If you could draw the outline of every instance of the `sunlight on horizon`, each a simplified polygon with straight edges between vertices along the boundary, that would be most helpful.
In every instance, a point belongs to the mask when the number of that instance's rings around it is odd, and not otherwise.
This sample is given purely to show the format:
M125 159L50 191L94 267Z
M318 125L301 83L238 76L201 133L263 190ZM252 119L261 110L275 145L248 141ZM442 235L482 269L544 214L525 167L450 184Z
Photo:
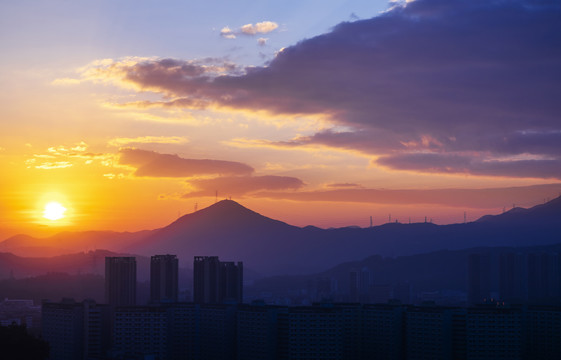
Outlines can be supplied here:
M64 206L57 202L52 201L46 204L43 213L43 217L47 219L52 221L56 221L61 219L65 217L65 213L67 209Z

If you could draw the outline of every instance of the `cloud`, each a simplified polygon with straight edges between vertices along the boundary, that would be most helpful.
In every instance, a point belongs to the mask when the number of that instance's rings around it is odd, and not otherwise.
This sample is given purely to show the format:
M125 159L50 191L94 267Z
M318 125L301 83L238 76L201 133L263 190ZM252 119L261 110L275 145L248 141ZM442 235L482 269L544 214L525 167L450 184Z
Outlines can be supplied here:
M108 143L111 146L119 147L132 144L180 144L188 142L187 138L179 136L144 136L140 137L130 138L124 137L111 139Z
M35 168L48 170L55 169L67 168L72 166L74 165L69 162L64 161L61 161L57 162L43 162L42 164L34 166Z
M104 78L113 78L137 88L162 93L164 101L187 108L216 108L263 111L278 115L319 115L333 123L333 129L275 144L286 147L298 147L316 144L356 151L385 159L380 163L392 168L434 172L455 172L454 167L433 165L427 157L417 165L404 163L405 159L427 152L470 163L455 167L468 174L498 176L557 177L556 167L561 156L561 101L561 3L553 1L418 0L397 3L388 11L374 18L339 24L330 32L287 47L265 66L242 69L233 65L220 71L210 71L201 63L180 60L156 59L97 65L95 75ZM502 162L493 159L521 156L532 156L534 160ZM259 24L247 27L249 33L260 31Z
M255 25L251 24L247 24L240 27L241 32L247 35L266 34L271 32L278 28L278 24L274 22L268 21L265 21L257 23Z
M265 46L267 44L268 38L264 38L262 37L257 40L258 45L263 46Z
M371 189L357 188L314 191L278 192L258 192L251 196L256 197L285 200L306 201L361 203L393 205L442 205L460 208L464 207L477 209L498 208L505 206L511 206L513 202L517 204L536 204L536 200L540 201L544 199L557 196L561 191L561 184L552 184L504 188L468 189L433 189L429 190L385 189Z
M188 159L182 158L177 155L166 154L162 154L152 151L136 149L120 149L119 164L131 166L136 168L134 176L159 177L187 177L205 175L248 175L253 172L253 168L245 164L237 162L219 160L203 159Z
M222 28L220 32L220 36L229 39L235 39L238 35L253 36L260 34L266 34L271 32L278 28L278 24L274 22L270 21L264 21L254 24L246 24L237 29L233 30L227 26Z
M381 157L376 160L377 164L400 170L409 170L425 172L448 173L459 173L480 175L487 176L496 176L530 178L551 178L561 180L561 159L507 159L495 160L479 159L468 156L453 154L420 153L416 154L400 154Z
M88 152L88 146L84 141L69 145L62 145L49 147L45 153L35 154L34 153L33 158L24 161L28 168L33 167L39 169L54 169L71 167L77 163L77 159L81 163L91 164L95 160L107 161L112 155L108 154L96 153Z
M264 176L248 176L226 177L221 177L210 179L204 179L188 181L191 185L195 186L198 190L185 194L183 197L189 198L201 196L214 196L216 191L220 194L231 196L240 196L258 191L262 191L297 190L304 186L302 180L293 177L281 176L268 175Z
M228 27L225 27L221 29L220 34L223 37L229 39L235 39L236 37L236 36L232 30Z

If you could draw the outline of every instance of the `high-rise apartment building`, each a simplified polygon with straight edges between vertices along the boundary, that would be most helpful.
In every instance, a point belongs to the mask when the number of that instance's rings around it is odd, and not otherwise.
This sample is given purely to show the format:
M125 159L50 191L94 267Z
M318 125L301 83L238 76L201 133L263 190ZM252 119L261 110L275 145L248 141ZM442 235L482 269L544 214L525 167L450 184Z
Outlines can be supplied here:
M481 303L489 300L491 291L491 269L489 256L486 254L473 253L468 256L468 303L471 305Z
M133 257L105 257L105 299L107 304L114 306L128 306L136 304L136 259Z
M92 300L85 300L81 302L76 302L72 299L64 299L59 303L45 301L42 305L42 338L49 343L50 351L49 359L65 360L86 359L90 360L99 359L105 359L109 348L110 341L108 327L109 329L110 315L109 306L104 304L97 304Z
M217 256L195 256L194 261L194 303L222 303L226 300L236 301L240 304L243 300L243 262L220 262Z
M155 255L151 257L150 272L150 298L152 303L165 302L178 302L178 260L176 255Z

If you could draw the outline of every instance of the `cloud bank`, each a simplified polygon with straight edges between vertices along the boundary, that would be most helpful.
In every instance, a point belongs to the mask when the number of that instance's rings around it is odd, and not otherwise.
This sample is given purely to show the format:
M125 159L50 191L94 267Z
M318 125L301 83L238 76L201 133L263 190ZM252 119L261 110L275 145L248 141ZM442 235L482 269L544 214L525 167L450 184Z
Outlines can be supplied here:
M253 168L248 165L242 163L229 161L205 159L188 159L182 158L177 155L166 154L162 154L152 151L136 149L122 149L118 152L120 153L119 162L122 165L128 165L137 168L133 175L141 177L188 177L204 175L248 175L253 172Z
M96 68L97 77L111 76L141 89L157 92L172 99L170 105L197 109L211 107L247 110L264 110L274 114L298 115L319 114L330 120L334 128L311 136L288 139L280 145L294 147L316 144L359 151L377 157L375 164L391 169L443 173L457 173L490 176L553 178L560 179L561 138L561 5L558 1L538 0L491 1L487 0L419 0L398 5L376 18L339 24L330 32L285 48L266 66L241 69L235 67L211 72L204 64L172 59L151 59L135 63L101 65ZM254 35L272 27L258 24L246 27L247 34ZM336 126L345 126L345 132L334 130Z

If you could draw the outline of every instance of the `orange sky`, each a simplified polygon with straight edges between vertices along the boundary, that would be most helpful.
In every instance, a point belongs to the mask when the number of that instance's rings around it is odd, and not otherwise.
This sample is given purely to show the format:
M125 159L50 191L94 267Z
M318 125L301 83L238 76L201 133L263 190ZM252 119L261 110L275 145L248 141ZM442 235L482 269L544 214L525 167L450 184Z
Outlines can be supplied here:
M238 6L222 1L204 6L171 1L166 8L145 4L131 7L102 0L91 9L56 2L46 7L3 3L0 8L0 44L5 55L0 61L0 239L19 233L42 236L65 230L105 230L134 231L165 226L181 215L214 204L216 191L219 199L230 198L261 214L299 226L368 226L371 215L376 226L390 220L422 222L426 216L439 224L462 222L466 211L468 221L516 206L530 207L560 194L558 100L548 102L559 90L559 85L528 75L524 88L509 80L509 72L486 73L491 69L510 69L524 77L553 45L503 38L504 59L495 53L488 57L485 52L497 38L448 38L448 33L416 40L451 49L447 57L440 52L419 54L412 33L387 41L385 32L368 30L401 19L409 10L428 35L431 22L423 22L425 1L420 0L401 13L383 1L361 4L326 2L290 2L290 6L264 5L255 9L247 0ZM55 221L43 218L44 204L56 200L67 209L64 218ZM528 59L510 63L511 52L529 46ZM452 14L435 12L433 18L454 23ZM484 45L465 55L460 45L471 46L479 41ZM373 37L378 47L374 52L368 43L351 40ZM461 59L454 59L453 44L457 43ZM507 30L510 19L495 19ZM485 11L465 13L485 17ZM176 16L180 7L186 18ZM217 5L226 10L216 15ZM495 60L492 67L479 66Z

